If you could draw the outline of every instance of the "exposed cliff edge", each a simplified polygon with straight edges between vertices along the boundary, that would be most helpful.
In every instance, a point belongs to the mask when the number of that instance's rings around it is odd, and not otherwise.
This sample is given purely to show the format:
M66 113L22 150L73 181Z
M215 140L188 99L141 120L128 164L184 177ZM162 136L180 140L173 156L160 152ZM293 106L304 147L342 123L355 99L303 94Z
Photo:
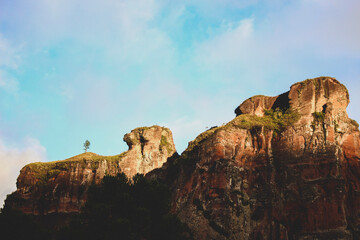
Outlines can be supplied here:
M349 118L345 110L349 102L349 95L346 87L332 77L321 77L297 83L290 87L290 91L275 97L256 96L246 100L235 110L236 118L222 126L212 128L200 134L179 157L176 153L171 134L168 129L157 127L136 129L123 137L130 147L128 152L113 157L105 157L90 153L84 154L62 161L27 165L21 171L17 184L18 190L8 197L6 203L27 213L36 214L62 213L77 212L85 200L86 189L90 183L98 183L105 173L115 174L121 170L129 176L139 173L147 173L147 177L159 179L168 185L172 192L172 211L190 227L196 239L360 239L360 134L357 123Z
M196 239L360 239L360 140L358 126L356 122L348 118L346 108L349 102L348 90L334 78L322 77L314 79L309 79L291 86L290 91L276 97L256 96L247 100L236 109L237 117L224 126L213 128L199 135L194 141L190 142L187 150L178 158L168 162L163 168L152 171L148 176L161 179L171 185L173 192L173 211L192 229Z
M89 186L94 183L100 183L105 174L114 175L122 171L129 177L133 176L137 173L145 174L153 169L161 167L166 160L176 152L171 131L167 128L156 126L137 128L124 136L124 141L129 145L129 150L118 155L112 156L101 156L90 152L84 153L62 161L33 163L23 167L17 180L17 190L7 197L5 204L29 214L40 215L45 215L53 213L68 213L79 212L81 208L86 200L86 192Z

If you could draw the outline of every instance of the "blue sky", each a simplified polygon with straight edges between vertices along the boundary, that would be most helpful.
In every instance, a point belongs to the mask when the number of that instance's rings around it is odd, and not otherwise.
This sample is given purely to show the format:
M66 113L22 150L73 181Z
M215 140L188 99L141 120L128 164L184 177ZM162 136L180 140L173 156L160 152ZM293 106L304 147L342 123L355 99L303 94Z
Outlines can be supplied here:
M292 83L319 76L333 76L347 86L350 92L351 102L348 109L349 116L360 121L360 14L360 2L356 0L339 1L333 0L242 0L185 1L163 0L106 0L102 1L60 0L0 0L0 164L1 196L13 189L20 167L29 162L65 159L82 152L82 144L87 139L91 141L90 151L104 155L115 155L128 149L122 139L124 134L139 126L160 125L168 127L173 131L176 147L180 153L186 148L188 142L208 127L228 122L235 116L233 111L243 100L255 94L277 95L288 90Z

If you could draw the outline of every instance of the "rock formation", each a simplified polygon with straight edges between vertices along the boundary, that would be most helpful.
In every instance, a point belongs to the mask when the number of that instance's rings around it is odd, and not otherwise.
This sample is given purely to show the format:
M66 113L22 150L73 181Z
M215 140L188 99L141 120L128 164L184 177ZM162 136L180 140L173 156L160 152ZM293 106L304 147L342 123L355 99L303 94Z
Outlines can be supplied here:
M130 178L137 173L145 174L153 169L161 167L166 160L176 152L171 131L167 128L156 126L138 128L133 130L124 136L124 141L129 145L129 150L119 155L113 156L101 156L93 153L87 152L65 160L52 162L31 163L23 167L17 180L17 190L7 197L6 204L29 214L40 215L46 215L54 213L61 214L79 212L81 207L86 200L86 192L89 186L94 183L99 183L106 174L115 175L122 171Z
M237 117L224 126L213 128L201 134L194 140L180 157L165 164L162 169L155 170L147 175L161 179L169 184L173 190L173 210L193 231L196 239L360 239L360 140L358 126L356 122L348 118L346 111L349 100L347 89L335 79L328 77L321 77L294 84L288 92L276 97L257 96L247 100L236 109Z
M360 239L360 134L357 123L349 118L345 110L349 102L348 90L334 78L320 77L291 85L290 91L275 97L255 96L245 101L235 110L236 118L223 126L211 128L198 136L180 156L176 154L171 134L168 129L157 127L135 129L124 137L129 146L129 151L117 156L105 157L90 153L83 154L60 162L29 164L22 169L17 184L18 190L8 197L6 203L27 213L40 214L77 212L86 199L86 190L90 183L98 183L105 174L115 174L122 170L129 176L139 173L149 172L146 177L155 178L168 184L172 192L172 212L177 214L181 220L187 224L193 233L195 239L257 239L307 240L314 239ZM161 167L168 157L168 161Z

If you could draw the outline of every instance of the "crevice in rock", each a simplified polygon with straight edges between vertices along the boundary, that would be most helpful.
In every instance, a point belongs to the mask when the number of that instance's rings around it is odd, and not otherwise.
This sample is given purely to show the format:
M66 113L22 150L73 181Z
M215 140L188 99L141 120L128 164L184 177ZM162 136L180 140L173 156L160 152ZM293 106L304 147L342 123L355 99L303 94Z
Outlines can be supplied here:
M141 134L140 139L141 149L141 153L144 157L144 147L147 141Z
M271 108L272 109L274 110L279 109L283 112L290 108L290 102L289 95L290 91L287 92L282 94L278 96L276 100Z

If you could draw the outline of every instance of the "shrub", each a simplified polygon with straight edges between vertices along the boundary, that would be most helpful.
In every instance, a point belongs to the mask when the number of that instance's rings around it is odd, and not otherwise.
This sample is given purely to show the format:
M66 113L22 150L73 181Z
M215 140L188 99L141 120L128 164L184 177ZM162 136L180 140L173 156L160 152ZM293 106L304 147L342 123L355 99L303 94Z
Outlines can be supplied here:
M160 143L159 147L159 151L163 153L163 150L166 149L168 154L171 153L172 149L173 150L171 145L167 140L167 138L163 135L162 134Z
M359 128L359 125L357 121L352 119L349 120L351 120L351 124L355 126L357 128Z
M323 112L316 112L312 113L312 115L314 119L317 123L321 123L324 122L325 117L325 113Z

